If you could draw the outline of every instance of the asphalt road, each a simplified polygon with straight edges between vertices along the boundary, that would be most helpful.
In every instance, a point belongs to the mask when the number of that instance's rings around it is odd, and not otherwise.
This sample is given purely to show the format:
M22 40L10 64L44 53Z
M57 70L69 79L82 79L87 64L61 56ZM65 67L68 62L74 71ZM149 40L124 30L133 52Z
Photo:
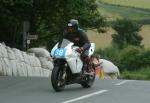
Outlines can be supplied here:
M150 81L146 81L120 80L103 80L96 79L96 80L92 88L85 89L80 86L79 84L75 84L67 86L63 92L55 92L52 87L50 81L50 79L46 78L33 78L7 77L0 77L0 103L150 103Z

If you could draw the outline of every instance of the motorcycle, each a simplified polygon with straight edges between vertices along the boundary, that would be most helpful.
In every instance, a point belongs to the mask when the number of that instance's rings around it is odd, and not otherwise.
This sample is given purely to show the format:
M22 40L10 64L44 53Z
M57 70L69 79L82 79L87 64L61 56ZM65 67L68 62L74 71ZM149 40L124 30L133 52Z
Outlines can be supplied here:
M91 43L91 46L87 52L88 52L88 55L90 58L91 69L90 72L87 72L88 65L87 67L86 63L83 63L80 56L80 55L82 55L75 50L79 47L73 45L75 44L66 39L63 39L63 40L55 45L51 51L51 55L54 61L54 67L52 71L51 78L51 82L53 87L56 92L64 90L66 84L67 85L75 83L82 84L80 85L84 88L88 88L92 86L94 82L95 78L95 68L92 62L92 56L94 52L95 48L95 44L93 43Z

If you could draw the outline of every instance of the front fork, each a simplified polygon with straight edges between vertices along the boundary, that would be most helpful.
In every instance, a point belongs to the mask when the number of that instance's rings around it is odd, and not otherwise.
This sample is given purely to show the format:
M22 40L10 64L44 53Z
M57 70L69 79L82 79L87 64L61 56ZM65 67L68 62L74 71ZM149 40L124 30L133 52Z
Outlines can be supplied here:
M61 72L62 70L61 76L62 77L60 77L62 82L67 81L65 80L66 78L66 73L67 75L66 71L67 65L65 60L63 59L56 59L54 62L54 64L60 66Z
M65 80L67 75L67 70L66 72L67 68L66 70L67 66L67 65L66 62L63 68L63 70L62 79Z

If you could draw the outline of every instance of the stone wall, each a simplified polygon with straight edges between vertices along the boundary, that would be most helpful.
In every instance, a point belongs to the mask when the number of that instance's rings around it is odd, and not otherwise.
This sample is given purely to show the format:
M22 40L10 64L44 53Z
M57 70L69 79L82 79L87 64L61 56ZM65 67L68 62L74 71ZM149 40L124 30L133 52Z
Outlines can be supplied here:
M7 76L18 76L35 77L48 77L50 74L53 67L52 60L50 56L48 51L46 49L40 48L30 48L28 52L24 52L19 50L15 48L11 48L7 46L4 44L0 43L0 75Z

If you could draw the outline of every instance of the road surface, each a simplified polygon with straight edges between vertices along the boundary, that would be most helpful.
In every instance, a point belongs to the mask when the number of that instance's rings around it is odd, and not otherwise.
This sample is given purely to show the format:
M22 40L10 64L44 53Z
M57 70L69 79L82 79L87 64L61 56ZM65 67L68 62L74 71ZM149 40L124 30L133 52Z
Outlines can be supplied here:
M0 103L150 103L150 81L145 81L125 80L100 80L97 78L92 88L85 89L83 88L78 84L68 85L63 92L55 92L52 87L50 81L50 79L46 78L36 78L16 77L0 77Z

